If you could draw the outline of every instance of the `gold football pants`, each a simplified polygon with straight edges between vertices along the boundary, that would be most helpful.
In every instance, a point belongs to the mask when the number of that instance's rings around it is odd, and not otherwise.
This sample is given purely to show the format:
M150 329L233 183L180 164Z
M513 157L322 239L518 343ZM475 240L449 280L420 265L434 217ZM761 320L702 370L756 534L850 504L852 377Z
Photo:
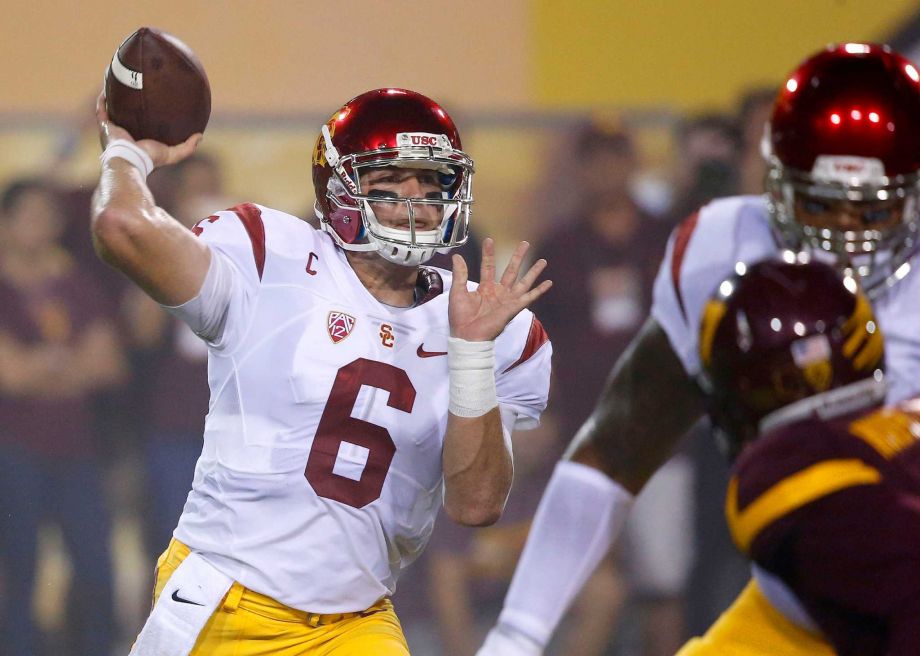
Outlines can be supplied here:
M725 611L702 638L693 638L678 652L677 656L834 656L835 651L822 637L806 630L791 622L771 605L759 589L756 582L752 580L745 588L729 609Z
M235 582L204 627L190 656L368 656L409 656L409 651L400 625L390 600L384 599L363 612L323 615L296 610L248 589ZM154 594L155 603L169 578L190 551L187 546L174 539L158 560Z

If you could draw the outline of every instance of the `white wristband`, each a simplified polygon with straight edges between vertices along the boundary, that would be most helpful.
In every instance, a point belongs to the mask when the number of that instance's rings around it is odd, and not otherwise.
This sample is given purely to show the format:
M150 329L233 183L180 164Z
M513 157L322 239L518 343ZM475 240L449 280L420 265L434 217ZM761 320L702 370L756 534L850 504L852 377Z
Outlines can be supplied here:
M154 169L154 164L150 156L141 148L134 143L124 139L115 139L110 142L100 157L101 163L104 165L113 158L119 158L126 161L140 171L145 179Z
M480 417L498 405L494 371L495 362L494 351L494 341L472 342L449 336L448 341L449 397L449 412L458 417Z

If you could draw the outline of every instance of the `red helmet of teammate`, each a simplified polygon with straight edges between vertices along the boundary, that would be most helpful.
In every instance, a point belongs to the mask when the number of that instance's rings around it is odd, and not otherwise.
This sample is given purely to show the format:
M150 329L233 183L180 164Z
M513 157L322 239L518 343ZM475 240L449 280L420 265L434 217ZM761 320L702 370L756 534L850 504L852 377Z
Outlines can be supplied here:
M702 365L701 384L707 394L708 409L723 449L732 460L746 443L768 428L772 421L782 416L818 417L825 408L845 408L847 403L864 404L868 397L880 401L885 394L882 378L883 339L866 296L861 292L854 278L820 262L793 263L766 260L723 282L705 308L700 328L699 350Z
M377 251L389 261L409 266L420 264L439 251L461 245L467 240L472 198L471 185L474 169L472 160L462 150L459 134L450 116L433 100L410 90L387 88L366 92L347 102L322 128L314 149L312 171L316 200L315 211L323 226L345 250ZM362 192L361 173L372 167L428 168L437 171L442 189L437 198L401 198ZM403 204L409 219L409 230L385 226L378 220L372 207L379 203ZM423 206L437 206L441 221L435 229L416 230L416 211Z
M773 220L788 247L832 254L835 264L858 274L869 293L904 276L908 268L904 266L914 249L918 231L918 173L920 169L920 72L911 62L882 45L851 43L831 46L805 61L789 76L777 98L762 146L769 168L767 187Z

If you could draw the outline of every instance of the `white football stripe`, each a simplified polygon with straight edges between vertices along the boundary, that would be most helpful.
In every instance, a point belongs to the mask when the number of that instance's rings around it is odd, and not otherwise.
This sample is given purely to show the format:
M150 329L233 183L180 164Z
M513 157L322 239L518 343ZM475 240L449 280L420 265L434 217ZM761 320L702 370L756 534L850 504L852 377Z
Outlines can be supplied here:
M123 65L119 59L116 51L111 64L111 70L114 74L117 80L123 84L132 88L139 90L143 88L143 73L129 69Z

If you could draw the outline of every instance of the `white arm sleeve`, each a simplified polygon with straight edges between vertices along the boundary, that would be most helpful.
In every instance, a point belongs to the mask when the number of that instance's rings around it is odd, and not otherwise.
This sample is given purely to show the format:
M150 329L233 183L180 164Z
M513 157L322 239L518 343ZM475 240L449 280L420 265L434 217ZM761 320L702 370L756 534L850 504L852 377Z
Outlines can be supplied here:
M264 240L259 240L259 230L254 228L252 235L244 222L258 226L264 231L260 210L254 206L246 206L242 209L219 212L198 223L194 229L196 235L209 246L211 259L207 274L196 297L178 307L165 307L167 311L181 319L213 349L222 350L233 349L248 329L260 287L266 254Z
M478 656L512 656L541 653L568 607L610 549L622 526L634 497L618 484L596 469L569 461L558 463L538 508L525 548L519 561L496 628L491 633ZM509 640L516 635L518 640Z
M688 375L696 376L700 370L698 347L699 324L706 303L721 282L732 275L738 262L750 264L778 254L779 249L774 238L763 199L757 197L740 196L715 200L679 225L672 234L654 285L651 314L667 335L675 353L680 359Z
M209 343L219 343L225 326L233 287L233 267L225 255L212 248L209 268L198 295L180 306L163 306L165 310L172 314L187 324L194 333Z

